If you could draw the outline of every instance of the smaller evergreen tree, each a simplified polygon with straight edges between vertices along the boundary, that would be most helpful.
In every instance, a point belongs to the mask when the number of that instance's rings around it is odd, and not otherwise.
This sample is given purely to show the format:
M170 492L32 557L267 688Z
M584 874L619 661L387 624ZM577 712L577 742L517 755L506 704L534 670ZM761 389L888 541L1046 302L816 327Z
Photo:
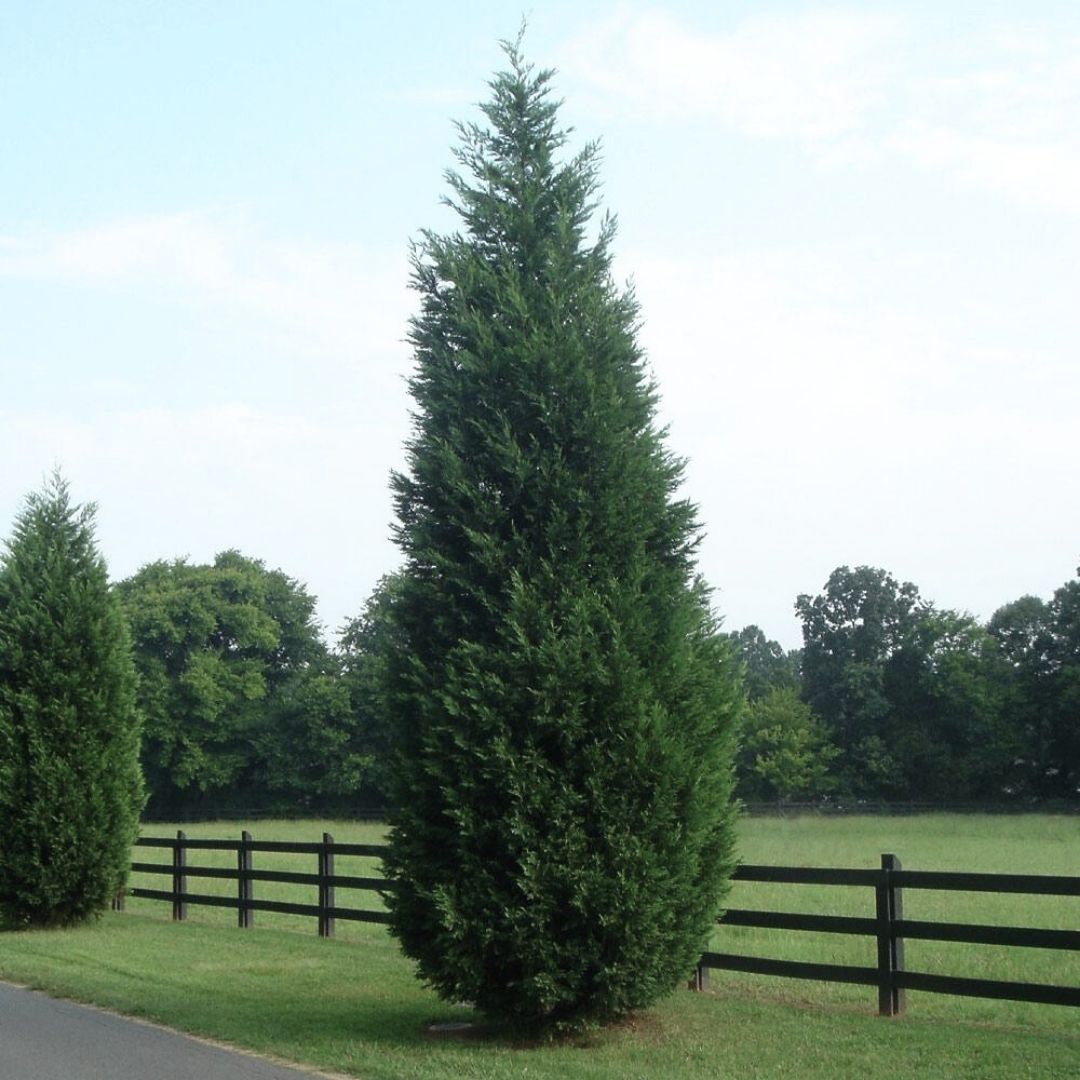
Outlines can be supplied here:
M41 492L29 495L0 562L0 920L15 926L65 925L81 921L103 910L126 877L144 798L139 759L140 720L135 701L135 674L127 626L93 538L94 506L73 506L66 484L57 473Z

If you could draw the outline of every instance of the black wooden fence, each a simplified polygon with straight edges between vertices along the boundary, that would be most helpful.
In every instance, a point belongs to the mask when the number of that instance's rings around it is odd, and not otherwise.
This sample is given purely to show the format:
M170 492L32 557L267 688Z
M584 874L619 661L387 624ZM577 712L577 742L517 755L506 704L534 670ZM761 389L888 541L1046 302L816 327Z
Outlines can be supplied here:
M130 887L125 891L128 896L171 902L174 920L186 920L188 905L204 905L237 909L239 927L251 928L255 911L315 917L320 936L333 937L337 919L387 924L389 917L385 912L336 906L336 888L384 892L393 889L393 883L379 877L341 875L335 874L335 855L381 857L385 845L336 843L330 834L324 833L322 842L255 841L249 832L243 831L240 840L189 838L179 829L176 838L141 837L135 841L138 847L171 850L171 863L132 862L132 872L165 876L171 879L169 889ZM256 899L255 882L270 882L316 886L318 899L316 905ZM253 856L255 852L314 855L317 861L317 873L255 869ZM188 865L187 852L192 851L235 851L236 868ZM188 891L190 878L231 880L237 884L234 897ZM122 910L124 897L118 897L113 906Z
M741 865L734 878L744 881L873 888L875 897L875 916L861 917L729 909L720 921L724 925L868 936L876 940L877 962L874 967L811 963L706 951L699 963L694 983L699 990L707 985L709 969L714 969L877 986L879 1014L896 1016L904 1011L904 991L919 990L955 995L1080 1006L1080 987L958 977L906 970L904 959L904 941L914 939L1080 951L1080 931L909 920L903 916L903 889L939 890L1080 897L1080 877L1023 875L903 870L897 856L884 854L880 869L871 870Z
M904 1012L906 990L1080 1007L1080 987L950 976L907 970L904 961L904 940L927 940L1060 950L1080 951L1080 931L910 920L903 916L904 889L1024 894L1080 897L1080 877L903 870L896 856L885 853L877 870L740 865L733 876L739 881L873 888L875 895L874 917L729 909L720 920L721 925L866 936L876 940L877 960L875 967L783 960L729 953L703 953L690 988L706 990L710 969L876 986L880 1015L895 1016ZM394 883L383 878L335 874L335 855L381 857L385 845L338 843L326 832L321 842L302 843L254 840L246 830L238 840L187 838L181 829L175 838L140 837L137 846L171 851L170 863L133 862L132 871L170 878L169 889L128 888L128 896L171 902L174 920L185 920L189 904L235 908L240 928L251 928L255 911L316 917L320 936L333 937L336 919L387 924L385 911L337 906L336 888L384 893L394 890ZM254 869L255 852L313 855L318 865L316 874ZM257 899L255 882L277 882L316 887L316 905ZM230 851L236 854L236 868L188 865L188 851ZM211 895L188 891L190 878L228 879L236 883L235 896ZM113 907L123 908L123 896L118 897Z

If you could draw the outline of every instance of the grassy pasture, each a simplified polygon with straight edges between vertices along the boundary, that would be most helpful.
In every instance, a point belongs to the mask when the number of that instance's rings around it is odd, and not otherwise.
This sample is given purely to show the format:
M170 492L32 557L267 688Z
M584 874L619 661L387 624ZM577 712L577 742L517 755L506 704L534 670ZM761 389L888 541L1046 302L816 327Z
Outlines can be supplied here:
M744 818L740 832L740 855L744 862L785 865L875 868L882 852L893 852L909 869L1045 874L1080 874L1080 819L1060 816L921 815L909 817L827 817L808 816ZM908 969L942 974L1071 985L1080 984L1080 957L1076 953L912 940L905 945ZM904 900L907 918L1063 929L1080 928L1080 901L1073 898L906 890ZM717 927L711 949L788 959L874 966L876 945L871 938L737 927ZM737 882L729 899L731 907L868 916L874 915L874 891L864 887L790 885ZM1068 1020L1066 1008L911 992L908 1006L924 1016L1055 1028ZM869 1005L875 1000L873 988L714 972L711 982L741 986L752 992L803 1003ZM383 826L369 823L273 821L250 829L257 840L315 841L327 830L340 842L379 843L385 836ZM256 852L255 868L316 872L315 856ZM315 887L256 882L257 898L314 904ZM255 924L315 935L316 925L312 918L255 912ZM185 827L188 837L239 838L243 823L215 822ZM235 910L191 906L188 920L206 925L235 926ZM378 860L338 856L338 874L373 876L379 873ZM338 905L382 909L381 899L373 892L338 889ZM190 877L189 891L235 896L234 882ZM189 852L189 865L233 866L235 857L231 852ZM170 910L161 902L129 899L129 911L165 918ZM372 927L339 920L336 934L347 941L370 936ZM133 884L167 889L169 879L139 874ZM138 848L140 860L166 862L169 852ZM175 836L175 826L146 826L143 835Z
M337 941L319 941L314 920L256 912L256 930L238 932L232 910L192 907L189 925L173 925L167 904L131 899L126 914L109 915L94 927L64 932L6 934L0 937L0 976L295 1060L363 1077L449 1076L760 1076L839 1077L887 1072L894 1076L1080 1077L1080 1017L1074 1009L910 993L908 1016L898 1021L877 1018L874 989L712 972L712 993L699 996L680 989L652 1013L620 1031L600 1033L573 1045L521 1049L498 1039L477 1043L435 1043L420 1034L424 1022L461 1019L469 1014L443 1004L417 983L383 927L339 922ZM924 816L908 818L754 818L742 822L741 855L749 863L876 867L881 852L894 851L908 868L1038 873L1080 873L1080 820L1065 817ZM1075 985L1080 981L1080 958L1075 953L909 942L908 968ZM911 917L1075 929L1080 923L1080 899L907 892L904 905ZM718 927L713 948L787 958L873 964L873 942L837 936ZM860 914L873 913L870 889L739 883L731 906ZM382 827L354 823L264 822L251 829L257 840L318 840L324 828L342 842L379 842ZM256 853L256 868L314 871L314 857ZM314 889L257 882L257 897L313 903ZM238 837L242 824L219 822L185 828L189 836ZM339 874L376 873L373 861L338 858ZM191 852L190 864L229 865L228 853ZM191 891L229 892L231 883L191 878ZM340 890L338 903L368 907L375 895ZM167 852L138 848L140 860L163 861ZM144 835L175 835L175 827L146 826Z
M906 869L1080 876L1080 818L1048 815L997 816L944 814L903 817L836 817L753 818L743 820L741 854L744 862L784 865L876 868L883 852L897 854ZM909 970L962 976L1080 986L1080 953L928 941L907 941L905 963ZM914 919L1075 930L1080 927L1080 898L968 893L909 889L904 892L904 916ZM838 935L717 927L712 948L787 959L870 965L876 961L873 939ZM913 1016L1064 1029L1080 1025L1074 1009L908 992L908 1008ZM729 906L873 917L875 896L870 888L737 883ZM823 1004L874 1002L874 988L827 984L714 972L713 980L738 981L755 992L789 995L792 1000Z

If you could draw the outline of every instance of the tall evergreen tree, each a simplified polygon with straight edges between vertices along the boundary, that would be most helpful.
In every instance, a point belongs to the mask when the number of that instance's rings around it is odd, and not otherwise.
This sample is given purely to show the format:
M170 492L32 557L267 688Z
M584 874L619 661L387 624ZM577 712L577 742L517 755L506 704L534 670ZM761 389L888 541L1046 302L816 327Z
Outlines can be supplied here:
M396 806L387 868L399 884L390 899L393 930L425 979L447 999L472 1001L491 1016L550 1028L605 1020L651 1003L691 971L720 909L733 859L731 769L733 730L740 697L735 663L710 614L706 591L695 578L696 508L677 497L683 466L666 448L655 418L657 396L635 338L638 304L611 281L611 218L589 235L598 183L595 144L560 164L567 133L558 127L548 71L536 72L522 60L518 44L505 45L511 68L492 79L485 125L460 125L459 172L447 174L464 233L426 233L414 253L414 282L422 308L412 325L414 430L408 446L409 472L393 479L405 568L393 604L395 649L388 665L388 709L394 741L391 787Z
M94 508L72 505L66 483L56 475L43 491L29 496L0 563L0 917L16 925L61 925L80 921L102 910L126 878L144 795L138 761L140 721L135 701L135 674L126 624L117 600L109 590L105 563L96 549L93 532Z

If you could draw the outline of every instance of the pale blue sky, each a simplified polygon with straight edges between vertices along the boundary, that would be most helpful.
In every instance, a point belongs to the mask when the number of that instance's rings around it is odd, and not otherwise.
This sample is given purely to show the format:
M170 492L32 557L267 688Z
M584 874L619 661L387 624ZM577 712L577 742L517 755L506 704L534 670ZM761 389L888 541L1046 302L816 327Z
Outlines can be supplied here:
M618 214L617 273L635 280L672 449L690 458L687 485L709 533L700 560L730 629L754 622L789 646L799 644L794 595L819 590L835 565L871 563L917 583L927 598L983 616L1028 591L1047 597L1080 563L1080 502L1076 498L1080 425L1080 6L1073 3L577 3L532 4L526 50L540 66L553 66L575 139L602 138L605 207ZM328 630L359 611L376 579L396 565L387 482L407 431L408 242L423 228L452 224L440 204L457 119L472 119L519 12L501 3L7 3L0 10L0 524L5 535L23 497L60 463L79 497L99 502L99 541L115 578L151 560L237 548L297 577L316 595Z

